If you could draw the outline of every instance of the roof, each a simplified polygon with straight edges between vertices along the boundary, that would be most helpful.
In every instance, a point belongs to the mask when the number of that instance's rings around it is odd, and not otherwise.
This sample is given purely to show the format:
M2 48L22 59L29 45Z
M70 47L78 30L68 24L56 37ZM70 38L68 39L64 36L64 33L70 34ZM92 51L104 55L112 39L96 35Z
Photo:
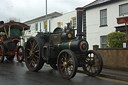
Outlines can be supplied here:
M39 21L45 20L46 16L46 15L42 16L41 16L31 20L29 20L23 23L29 24ZM48 19L57 17L63 15L61 13L57 12L53 12L47 15L47 17Z
M107 4L119 1L124 1L122 0L95 0L95 1L83 7L85 9L93 8L96 7Z
M14 28L16 28L22 30L23 30L24 27L24 30L27 30L31 28L27 25L23 23L17 22L11 20L10 22L4 23L4 22L0 24L0 31L3 31L5 26L5 29L8 29L9 27L10 26Z

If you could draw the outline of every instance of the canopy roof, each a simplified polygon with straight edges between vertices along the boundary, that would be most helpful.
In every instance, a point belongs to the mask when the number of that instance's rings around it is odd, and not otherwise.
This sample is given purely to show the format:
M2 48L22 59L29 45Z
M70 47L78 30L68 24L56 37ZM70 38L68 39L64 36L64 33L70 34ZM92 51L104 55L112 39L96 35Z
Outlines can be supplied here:
M11 29L15 28L16 29L20 29L22 31L24 27L24 30L27 30L31 28L27 25L23 23L12 21L6 23L0 24L0 32L4 32L4 26L7 31L9 30L9 25Z

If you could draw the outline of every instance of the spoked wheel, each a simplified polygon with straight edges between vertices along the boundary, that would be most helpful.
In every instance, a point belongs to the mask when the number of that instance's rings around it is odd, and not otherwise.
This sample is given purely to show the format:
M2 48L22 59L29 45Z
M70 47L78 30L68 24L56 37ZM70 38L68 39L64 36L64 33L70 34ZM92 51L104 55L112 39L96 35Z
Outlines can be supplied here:
M98 52L90 50L90 51L87 52L84 62L85 62L85 66L84 64L83 69L87 75L92 76L96 76L101 72L103 64L102 58L100 54Z
M63 78L68 79L70 79L74 77L76 73L78 65L77 59L74 53L75 52L73 52L70 50L64 50L62 51L61 51L58 57L58 62L57 60L58 64L58 68L59 72Z
M26 44L25 51L25 61L27 68L31 71L32 71L36 72L40 70L44 64L44 60L42 58L42 54L43 50L42 52L43 49L42 49L44 41L43 43L42 40L40 38L34 37L36 38L32 37L30 38L29 38Z
M18 62L22 62L24 59L24 48L21 46L19 46L17 50L17 60Z
M0 45L0 63L3 63L5 54L4 46L2 45Z

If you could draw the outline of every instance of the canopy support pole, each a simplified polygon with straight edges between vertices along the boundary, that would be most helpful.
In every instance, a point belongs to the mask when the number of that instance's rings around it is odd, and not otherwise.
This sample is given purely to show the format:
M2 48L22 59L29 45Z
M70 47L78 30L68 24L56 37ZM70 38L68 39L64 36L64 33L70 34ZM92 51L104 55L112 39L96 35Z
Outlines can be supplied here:
M10 37L10 32L11 26L9 25L8 37Z
M8 39L8 35L7 32L5 28L5 27L4 25L4 30L7 37Z
M23 44L25 42L24 30L24 26L23 28L22 33ZM23 45L23 46L24 46L25 45Z

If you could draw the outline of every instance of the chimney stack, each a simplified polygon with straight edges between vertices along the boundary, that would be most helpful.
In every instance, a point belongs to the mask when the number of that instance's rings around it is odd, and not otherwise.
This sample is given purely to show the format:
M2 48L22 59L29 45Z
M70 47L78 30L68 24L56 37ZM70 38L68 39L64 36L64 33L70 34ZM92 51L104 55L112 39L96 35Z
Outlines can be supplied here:
M84 9L82 8L76 8L77 14L77 36L80 38L78 39L82 39L82 16Z

